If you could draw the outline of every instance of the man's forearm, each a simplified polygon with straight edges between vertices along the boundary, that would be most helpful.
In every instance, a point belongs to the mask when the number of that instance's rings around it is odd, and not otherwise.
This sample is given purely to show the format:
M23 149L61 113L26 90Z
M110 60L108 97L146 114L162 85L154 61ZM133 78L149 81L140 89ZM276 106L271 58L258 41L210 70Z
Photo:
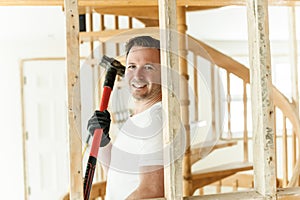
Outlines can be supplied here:
M163 166L151 166L147 167L144 167L139 170L145 172L140 174L140 183L136 190L135 190L125 199L129 200L136 199L151 198L155 198L164 197L164 173Z

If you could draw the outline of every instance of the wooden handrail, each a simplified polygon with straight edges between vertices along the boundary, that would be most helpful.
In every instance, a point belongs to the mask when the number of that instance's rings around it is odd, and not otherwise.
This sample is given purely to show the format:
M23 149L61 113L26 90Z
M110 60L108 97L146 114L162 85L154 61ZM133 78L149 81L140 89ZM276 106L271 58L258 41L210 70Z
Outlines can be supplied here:
M250 75L249 70L247 67L213 48L196 39L192 37L189 37L189 50L204 57L205 57L213 62L218 66L244 80L245 84L250 82ZM297 137L300 142L300 120L298 115L296 111L297 110L295 105L289 102L289 101L274 85L272 91L274 106L278 107L282 111L283 115L289 119L292 124ZM300 173L300 155L298 155L298 159L294 168L292 177L288 184L288 187L296 186ZM203 52L207 52L210 57L207 57L207 55L204 55ZM298 146L298 150L300 150L300 143ZM195 45L195 41L199 46ZM202 49L198 49L200 45Z

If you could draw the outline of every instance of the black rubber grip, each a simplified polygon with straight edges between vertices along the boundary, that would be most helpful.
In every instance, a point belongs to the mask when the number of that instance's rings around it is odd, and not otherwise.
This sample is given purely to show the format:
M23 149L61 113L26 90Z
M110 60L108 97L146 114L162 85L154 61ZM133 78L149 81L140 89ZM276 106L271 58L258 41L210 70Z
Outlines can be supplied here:
M95 157L91 156L90 156L88 160L85 176L84 181L84 200L89 200L90 190L91 190L93 178L95 170L97 159Z

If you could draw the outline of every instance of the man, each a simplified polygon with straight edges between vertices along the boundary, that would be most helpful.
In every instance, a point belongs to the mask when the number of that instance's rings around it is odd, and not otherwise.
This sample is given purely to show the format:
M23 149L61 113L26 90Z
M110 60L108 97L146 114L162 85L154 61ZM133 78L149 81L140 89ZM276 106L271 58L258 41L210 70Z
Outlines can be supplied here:
M107 172L107 179L106 198L109 200L134 199L151 198L164 197L164 191L163 154L162 133L161 82L160 49L159 41L148 36L141 36L131 39L126 45L126 67L125 78L128 84L129 90L134 100L134 112L122 127L113 144L110 141L109 134L110 116L108 111L101 112L97 110L89 121L88 126L89 132L92 134L95 128L104 128L99 155L105 172Z

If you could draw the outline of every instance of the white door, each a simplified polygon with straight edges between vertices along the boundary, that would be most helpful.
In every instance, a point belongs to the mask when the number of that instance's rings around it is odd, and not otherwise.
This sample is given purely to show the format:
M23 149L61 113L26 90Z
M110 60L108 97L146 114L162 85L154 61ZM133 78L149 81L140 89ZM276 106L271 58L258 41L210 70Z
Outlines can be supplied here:
M65 64L64 60L48 61L36 61L26 62L24 66L24 75L25 79L24 92L25 125L28 136L26 141L27 171L28 187L29 200L54 200L58 199L68 191L69 177L68 161L67 124L67 106Z

